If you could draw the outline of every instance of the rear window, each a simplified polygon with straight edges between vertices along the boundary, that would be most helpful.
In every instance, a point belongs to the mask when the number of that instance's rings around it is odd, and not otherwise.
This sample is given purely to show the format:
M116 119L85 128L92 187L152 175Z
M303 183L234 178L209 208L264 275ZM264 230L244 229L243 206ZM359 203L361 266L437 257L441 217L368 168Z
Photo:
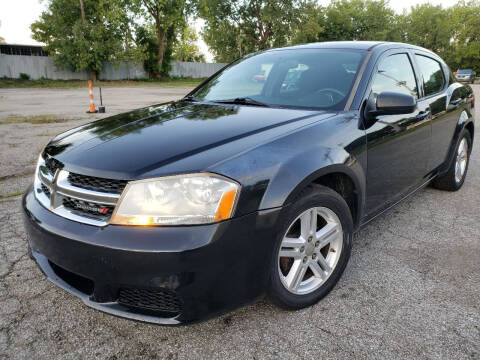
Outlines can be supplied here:
M462 75L470 75L472 72L472 70L459 70L457 74Z
M445 84L445 80L442 68L439 62L431 58L424 56L420 55L416 55L416 60L420 69L424 84L425 96L429 96L435 94L439 92L443 89Z

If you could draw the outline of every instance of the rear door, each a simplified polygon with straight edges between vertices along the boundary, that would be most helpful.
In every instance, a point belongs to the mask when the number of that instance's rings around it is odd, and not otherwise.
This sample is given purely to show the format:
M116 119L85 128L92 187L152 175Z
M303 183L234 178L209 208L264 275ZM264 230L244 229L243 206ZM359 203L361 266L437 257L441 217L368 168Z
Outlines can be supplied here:
M414 58L418 72L421 91L421 97L418 102L418 108L423 111L430 111L432 119L432 147L428 165L429 171L433 171L438 167L446 160L448 151L453 137L457 121L460 115L455 111L447 111L448 103L450 100L448 94L448 78L445 73L446 67L436 58L431 54L425 52L415 51Z
M398 200L412 189L418 186L422 183L427 172L427 164L430 153L431 132L429 108L425 107L408 114L379 116L374 124L367 129L368 162L367 179L367 214L372 215ZM419 98L419 88L412 64L411 55L407 49L386 52L378 61L371 82L368 96L370 101L375 101L377 95L382 92L394 92L412 95L417 99Z

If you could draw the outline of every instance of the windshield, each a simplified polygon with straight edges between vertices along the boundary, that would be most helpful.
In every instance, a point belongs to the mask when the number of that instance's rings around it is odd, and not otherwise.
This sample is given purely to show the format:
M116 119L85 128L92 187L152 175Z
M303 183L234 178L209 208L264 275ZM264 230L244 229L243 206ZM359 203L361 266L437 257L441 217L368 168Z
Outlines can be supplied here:
M244 99L273 106L331 109L343 110L357 73L366 52L353 50L329 49L292 49L290 50L279 50L266 52L240 59L215 76L191 95L199 100L216 101L232 101Z
M457 74L462 75L468 75L472 73L472 70L459 70Z

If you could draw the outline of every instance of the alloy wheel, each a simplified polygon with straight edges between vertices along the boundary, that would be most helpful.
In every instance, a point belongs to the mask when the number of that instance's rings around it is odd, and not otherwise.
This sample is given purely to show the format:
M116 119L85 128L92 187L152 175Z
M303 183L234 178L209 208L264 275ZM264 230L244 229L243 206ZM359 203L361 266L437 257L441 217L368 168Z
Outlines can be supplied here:
M310 293L318 289L330 276L334 270L340 257L343 245L343 232L341 223L337 215L330 209L323 207L314 207L305 211L292 222L282 240L278 256L278 269L281 281L285 288L292 293L302 295Z
M465 173L468 160L468 144L466 138L463 138L460 143L457 152L455 167L455 182L460 183L463 178Z

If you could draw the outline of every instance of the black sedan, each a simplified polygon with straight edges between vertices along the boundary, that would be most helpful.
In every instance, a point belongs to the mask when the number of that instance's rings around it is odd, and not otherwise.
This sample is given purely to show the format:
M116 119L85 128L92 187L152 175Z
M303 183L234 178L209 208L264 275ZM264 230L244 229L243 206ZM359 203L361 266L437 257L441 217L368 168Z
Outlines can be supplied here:
M420 188L429 184L439 189L455 191L465 182L474 135L474 98L471 87L457 83L447 65L431 51L405 44L364 42L332 42L276 49L245 56L218 72L180 101L152 106L92 122L57 136L41 152L33 184L23 197L23 212L32 256L50 281L82 299L86 305L114 315L161 324L180 324L204 319L234 309L266 294L281 307L295 310L315 304L335 286L348 263L355 231Z

